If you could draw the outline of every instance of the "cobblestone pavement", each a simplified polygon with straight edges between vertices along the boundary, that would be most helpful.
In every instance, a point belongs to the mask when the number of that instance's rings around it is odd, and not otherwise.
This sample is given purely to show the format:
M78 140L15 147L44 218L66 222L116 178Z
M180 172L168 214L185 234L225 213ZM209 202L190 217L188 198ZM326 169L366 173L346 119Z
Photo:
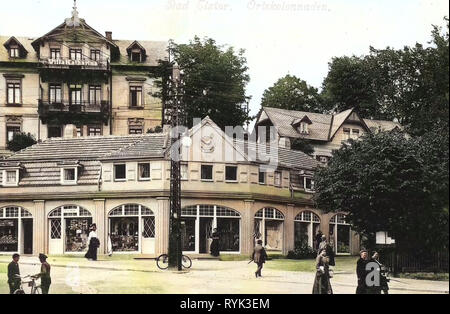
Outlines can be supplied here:
M129 293L146 294L162 293L187 294L311 294L314 277L314 273L285 271L269 269L263 270L263 277L258 279L254 277L255 265L240 261L227 262L195 260L193 268L189 271L178 273L170 271L161 271L156 267L155 262L150 260L138 261L108 261L90 262L80 259L79 261L53 264L51 293L57 293L92 294L96 293L105 294L114 293L125 294ZM449 282L428 281L394 278L390 285L392 294L448 294L449 288ZM356 287L356 275L352 272L337 272L332 280L333 291L337 294L354 294ZM38 273L39 267L35 258L23 257L21 261L21 275ZM7 293L6 274L0 273L0 293Z

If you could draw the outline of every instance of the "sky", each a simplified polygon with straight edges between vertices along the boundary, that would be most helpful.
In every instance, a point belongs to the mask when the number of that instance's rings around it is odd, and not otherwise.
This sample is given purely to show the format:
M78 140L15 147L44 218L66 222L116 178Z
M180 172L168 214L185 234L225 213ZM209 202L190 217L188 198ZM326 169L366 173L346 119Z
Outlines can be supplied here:
M218 44L232 46L238 49L244 49L249 68L250 81L246 93L253 97L250 106L252 116L258 113L263 92L286 74L296 75L318 89L328 73L328 64L334 56L367 54L371 45L377 48L393 47L398 48L418 42L425 44L429 42L432 25L445 25L443 18L449 15L449 2L445 0L247 0L77 0L79 16L101 33L112 30L114 39L147 40L174 40L178 43L186 43L195 36L214 38ZM45 34L71 16L73 0L16 0L3 3L0 9L0 35L37 37Z

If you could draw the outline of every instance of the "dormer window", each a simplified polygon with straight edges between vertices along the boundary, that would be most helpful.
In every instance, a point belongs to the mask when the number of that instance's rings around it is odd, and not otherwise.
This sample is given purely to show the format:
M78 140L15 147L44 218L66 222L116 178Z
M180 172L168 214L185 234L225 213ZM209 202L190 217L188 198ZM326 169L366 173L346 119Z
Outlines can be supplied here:
M304 135L308 135L309 133L309 125L313 124L312 123L310 119L306 116L302 117L304 118L294 120L294 121L292 124L293 127L296 128L299 133Z
M60 176L61 184L64 185L76 185L78 181L78 180L80 165L77 161L73 162L64 162L60 164L61 169Z
M9 52L10 58L19 58L19 48L17 47L10 47Z
M135 41L127 48L127 53L131 62L141 63L146 61L146 50L139 42Z
M2 180L1 182L3 187L16 187L19 185L20 175L20 171L21 167L19 163L10 164L6 163L8 164L3 164L3 166L0 170L2 175ZM2 166L1 164L0 167Z
M300 123L300 133L305 134L309 134L309 127L308 123L304 122Z
M8 54L11 59L21 58L25 58L28 53L28 52L25 48L15 37L11 37L9 40L4 43L4 47L8 50Z
M66 185L76 185L78 180L78 167L69 167L65 168L62 168L61 171L61 184Z

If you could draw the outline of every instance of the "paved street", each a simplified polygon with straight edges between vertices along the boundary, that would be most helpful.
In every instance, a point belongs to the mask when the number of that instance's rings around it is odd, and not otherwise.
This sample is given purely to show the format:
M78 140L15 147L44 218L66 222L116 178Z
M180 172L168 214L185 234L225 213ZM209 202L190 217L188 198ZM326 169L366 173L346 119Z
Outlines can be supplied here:
M241 293L250 294L310 294L314 279L314 274L309 272L282 271L270 268L270 261L263 273L264 277L259 279L254 278L255 264L250 265L245 261L222 262L207 260L195 261L192 270L180 274L175 272L158 270L154 261L148 260L110 261L89 262L82 259L74 259L75 263L69 259L67 263L58 262L53 264L52 273L53 284L50 293L101 294L117 293L122 294L132 293L143 294L165 293L182 294L237 294ZM393 279L391 283L391 293L396 294L417 293L421 294L438 293L448 293L450 283L446 282L423 281L407 279ZM338 271L332 281L333 289L336 294L354 294L356 279L354 273L349 269ZM32 274L38 272L39 266L36 262L36 258L23 257L21 261L21 274ZM7 293L6 274L0 272L0 293ZM1 259L1 264L6 259Z

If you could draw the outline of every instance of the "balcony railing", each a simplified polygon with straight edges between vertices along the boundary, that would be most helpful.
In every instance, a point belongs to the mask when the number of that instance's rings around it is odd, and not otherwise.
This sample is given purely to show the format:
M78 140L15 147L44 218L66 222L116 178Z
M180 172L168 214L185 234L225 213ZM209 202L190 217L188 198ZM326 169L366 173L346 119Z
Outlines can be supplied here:
M109 101L102 101L99 103L92 103L88 101L74 102L69 101L51 102L40 99L39 102L39 114L44 123L50 120L53 121L57 120L62 123L71 123L80 120L79 122L88 120L93 122L97 122L101 121L107 123L110 113Z
M74 60L65 58L53 59L50 58L46 59L39 59L42 68L57 69L72 69L95 70L101 70L106 71L110 69L110 64L108 59L93 60L89 59L84 59Z

